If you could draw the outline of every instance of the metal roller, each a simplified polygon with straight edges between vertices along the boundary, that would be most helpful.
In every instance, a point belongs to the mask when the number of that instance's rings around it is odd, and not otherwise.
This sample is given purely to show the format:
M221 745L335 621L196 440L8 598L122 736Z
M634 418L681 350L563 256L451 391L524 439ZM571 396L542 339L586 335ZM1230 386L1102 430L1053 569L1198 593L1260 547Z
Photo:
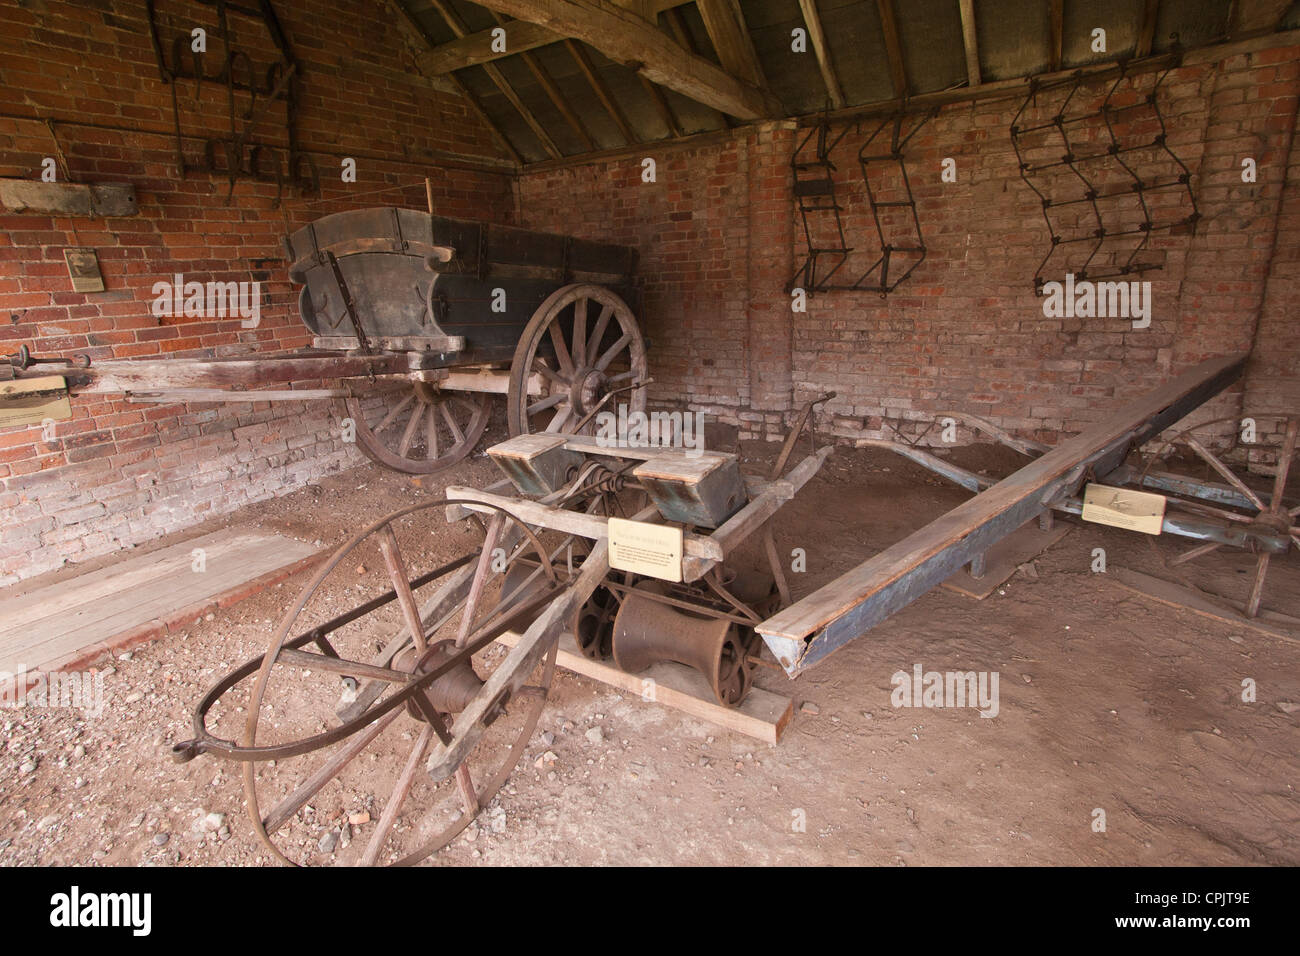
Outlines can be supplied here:
M699 670L708 681L718 701L726 706L738 705L751 688L753 667L739 627L731 621L688 613L655 599L651 594L664 594L663 586L657 582L643 582L627 594L615 619L612 638L612 655L617 666L628 673L639 673L658 661L670 660Z

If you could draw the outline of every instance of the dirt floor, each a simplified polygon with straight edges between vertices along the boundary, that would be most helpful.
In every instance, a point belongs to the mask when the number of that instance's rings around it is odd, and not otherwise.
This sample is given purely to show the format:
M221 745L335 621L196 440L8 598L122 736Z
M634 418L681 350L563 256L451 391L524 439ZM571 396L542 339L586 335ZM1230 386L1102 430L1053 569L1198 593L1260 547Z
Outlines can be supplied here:
M1297 736L1300 646L1153 603L1093 571L1094 549L1104 548L1107 564L1177 579L1163 563L1188 543L1073 522L1069 535L982 603L938 588L791 683L780 671L762 671L759 684L798 702L783 742L772 748L560 670L519 768L487 812L430 862L437 864L1300 864ZM208 756L180 765L170 759L171 744L191 736L190 711L216 677L265 650L268 635L309 575L305 573L177 634L105 661L107 705L99 716L30 707L0 712L0 864L247 865L271 863L245 815L240 768ZM841 448L776 523L781 549L805 548L808 570L792 577L798 598L968 497L965 492L884 451ZM481 452L449 473L420 482L366 465L285 497L248 508L227 522L274 529L330 548L387 511L434 496L448 483L484 486L498 477ZM404 715L392 728L394 740L340 788L325 792L289 826L292 855L307 862L328 863L373 829L418 724ZM987 720L972 709L894 708L890 675L919 665L926 671L985 671L999 674L1000 712ZM319 600L337 612L376 592L384 579L376 558L346 561ZM1252 561L1230 554L1209 556L1184 569L1195 583L1242 596ZM1300 616L1300 559L1275 560L1265 605ZM955 449L953 461L1002 475L1019 462L1002 448ZM430 538L417 560L447 560L463 540L451 532ZM745 470L759 473L776 446L746 444ZM409 803L398 829L419 827L419 806ZM1258 685L1255 702L1242 701L1246 678Z

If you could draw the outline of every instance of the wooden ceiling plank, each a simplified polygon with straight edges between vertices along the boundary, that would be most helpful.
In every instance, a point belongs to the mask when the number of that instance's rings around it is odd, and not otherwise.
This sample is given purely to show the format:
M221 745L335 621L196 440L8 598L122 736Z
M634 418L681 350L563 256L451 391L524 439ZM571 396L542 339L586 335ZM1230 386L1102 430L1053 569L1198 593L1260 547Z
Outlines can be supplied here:
M664 11L664 17L678 45L693 55L699 55L699 50L694 41L680 8L674 8ZM709 111L713 116L718 128L727 128L730 124L730 118L724 113L710 107Z
M724 70L756 86L763 87L765 83L749 34L732 0L697 0L697 5L707 32Z
M835 69L815 0L799 0L800 9L817 62L832 106L837 109L843 108L847 102L842 87Z
M533 114L518 96L499 69L493 63L485 63L481 66L493 82L521 116L537 138L548 155L557 159L562 155L555 143ZM469 32L463 20L444 0L429 0L431 6L441 15L458 38L466 36Z
M1145 0L1142 20L1137 44L1135 50L1135 56L1140 59L1148 56L1152 53L1160 0Z
M682 49L657 25L623 8L594 0L481 0L480 5L504 14L544 25L563 35L585 42L615 61L631 66L648 80L744 120L753 120L783 115L781 103L770 93L729 74L704 58L692 55Z
M518 54L566 122L583 143L587 151L594 151L597 146L587 127L569 105L562 92L536 55L528 51L524 51ZM492 16L498 24L504 28L508 23L500 15L492 11Z
M880 18L893 91L896 98L905 98L908 94L908 86L895 8L893 0L877 0L877 6Z
M1056 72L1061 69L1063 60L1063 10L1064 0L1049 0L1049 72Z
M523 165L525 160L502 130L495 123L474 94L456 76L449 76L449 80L490 132L493 138L511 157L518 165ZM389 0L389 6L394 11L403 30L418 43L431 48L432 41L402 0ZM417 58L417 67L424 71L420 66Z
M614 98L607 85L599 74L586 51L579 42L566 38L563 43L577 63L581 71L593 89L597 97L618 128L626 143L630 145L639 142L638 138L634 133L623 111Z
M964 50L969 87L978 87L982 81L982 76L979 57L974 5L974 0L959 0L960 13Z

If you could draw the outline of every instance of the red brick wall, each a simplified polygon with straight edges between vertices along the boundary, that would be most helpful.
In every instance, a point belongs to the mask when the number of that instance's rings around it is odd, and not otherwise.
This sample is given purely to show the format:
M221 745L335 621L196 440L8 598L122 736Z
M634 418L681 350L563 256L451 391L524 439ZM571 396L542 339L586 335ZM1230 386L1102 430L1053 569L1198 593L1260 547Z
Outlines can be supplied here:
M361 0L275 4L302 71L298 140L320 169L322 193L311 199L289 197L276 209L276 185L240 181L227 205L227 180L207 173L176 174L170 89L159 80L142 1L25 4L0 0L0 85L7 93L0 108L0 176L39 179L42 159L59 155L44 119L54 119L58 145L76 182L132 182L140 215L92 220L0 211L0 353L26 343L38 354L86 353L94 359L215 355L307 345L279 242L280 235L326 213L372 205L425 206L424 177L431 178L440 213L510 221L514 205L511 175L472 159L497 156L490 135L458 96L434 89L414 72L387 7ZM56 440L43 442L40 427L0 429L0 584L128 546L299 485L358 461L355 450L339 441L329 404L145 405L89 396L72 400L74 418L56 425ZM153 283L178 271L191 280L262 281L261 325L241 330L238 319L155 318L150 312ZM198 136L224 136L229 129L224 86L179 84L187 156L194 163L202 156ZM172 37L196 24L210 30L206 72L216 73L223 58L212 11L198 4L157 0L169 62ZM73 293L62 255L66 246L96 248L107 291ZM232 15L235 41L263 71L273 58L268 37L256 24ZM253 135L260 142L284 146L284 106L268 105ZM341 183L339 162L347 155L357 160L357 183Z
M794 403L825 389L839 394L826 408L836 433L844 437L893 437L885 419L915 434L925 430L941 410L979 413L1016 432L1050 441L1100 418L1124 398L1140 394L1202 357L1255 348L1248 393L1255 405L1296 408L1297 340L1288 317L1297 254L1296 161L1291 146L1300 81L1300 48L1287 48L1184 67L1167 76L1158 94L1171 148L1188 166L1202 219L1195 235L1156 233L1149 251L1164 267L1140 277L1151 281L1154 306L1151 328L1136 331L1127 318L1045 318L1031 280L1050 243L1039 200L1021 180L1009 133L1021 99L987 100L944 108L906 148L907 167L929 253L922 265L886 300L873 293L832 293L812 298L806 314L793 314L785 288L803 245L788 166L796 135L783 124L742 128L719 139L658 148L588 166L532 170L519 178L520 218L525 225L636 244L640 249L655 399L680 401L769 437ZM835 151L836 181L849 211L850 244L875 254L874 226L865 217L856 155L869 128L848 134ZM1185 193L1148 194L1159 223L1182 217ZM1152 137L1159 129L1154 117L1137 110L1124 137ZM657 159L658 182L640 182L641 156ZM1241 405L1240 389L1206 412L1234 414ZM1258 183L1241 182L1241 158L1258 161ZM1149 75L1114 101L1133 102L1153 84ZM958 182L941 183L941 162L956 159ZM886 199L898 198L898 184L885 180ZM1079 141L1101 142L1094 128Z

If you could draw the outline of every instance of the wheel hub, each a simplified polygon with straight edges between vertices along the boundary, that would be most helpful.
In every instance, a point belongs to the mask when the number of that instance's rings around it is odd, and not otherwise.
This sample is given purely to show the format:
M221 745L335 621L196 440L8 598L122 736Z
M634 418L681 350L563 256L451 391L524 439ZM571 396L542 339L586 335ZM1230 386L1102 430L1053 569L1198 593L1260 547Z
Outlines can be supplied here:
M576 415L580 418L588 413L597 406L606 393L607 376L600 370L590 367L583 367L575 373L573 384L570 388L570 405Z

